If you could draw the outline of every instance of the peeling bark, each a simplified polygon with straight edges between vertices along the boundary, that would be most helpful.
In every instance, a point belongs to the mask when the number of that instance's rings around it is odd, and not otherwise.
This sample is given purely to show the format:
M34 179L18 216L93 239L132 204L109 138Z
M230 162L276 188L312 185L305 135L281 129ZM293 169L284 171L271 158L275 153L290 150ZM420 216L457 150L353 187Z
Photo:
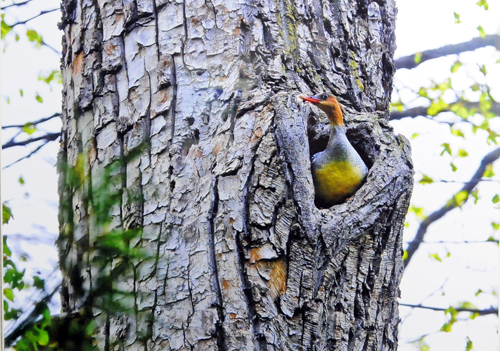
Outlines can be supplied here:
M71 189L69 173L60 167L60 200L70 211L60 210L61 235L59 241L64 282L62 297L65 311L72 312L89 307L98 273L91 249L103 231L93 224L91 201L103 170L118 159L123 163L114 175L123 177L116 187L122 199L112 210L111 228L138 228L142 235L129 246L143 248L148 257L130 263L133 268L127 278L113 283L115 287L132 293L131 315L111 316L94 307L100 349L115 350L396 350L399 284L403 268L402 255L403 223L411 194L413 174L409 144L403 137L394 135L387 123L393 71L395 4L392 0L374 2L338 0L324 1L264 0L226 1L212 0L176 1L158 0L63 0L63 131L59 165L80 166L87 179L84 188ZM325 209L315 208L310 157L325 147L329 132L325 116L296 100L297 93L332 91L345 106L347 135L370 169L366 182L348 202ZM129 157L137 145L147 144L138 157Z

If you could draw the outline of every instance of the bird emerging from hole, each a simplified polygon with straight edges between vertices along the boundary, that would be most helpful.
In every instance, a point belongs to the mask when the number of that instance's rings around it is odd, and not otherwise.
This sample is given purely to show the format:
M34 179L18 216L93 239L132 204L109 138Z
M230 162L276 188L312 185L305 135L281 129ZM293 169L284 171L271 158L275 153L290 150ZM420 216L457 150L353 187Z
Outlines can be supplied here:
M299 96L304 100L312 103L326 113L330 123L330 134L328 143L325 150L312 156L312 173L315 189L316 204L321 207L325 208L342 202L355 193L360 187L368 172L368 169L358 153L353 147L346 136L342 113L340 105L335 97L330 94L324 93L309 97Z

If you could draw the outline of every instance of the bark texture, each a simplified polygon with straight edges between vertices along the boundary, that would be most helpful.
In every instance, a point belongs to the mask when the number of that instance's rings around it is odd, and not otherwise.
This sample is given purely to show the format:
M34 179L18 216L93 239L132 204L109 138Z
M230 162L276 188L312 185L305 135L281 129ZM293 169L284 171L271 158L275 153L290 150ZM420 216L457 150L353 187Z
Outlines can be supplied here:
M134 312L111 317L94 306L101 350L393 350L397 349L398 287L402 272L402 231L412 187L412 169L409 143L388 127L388 106L392 89L395 9L394 1L300 0L190 0L63 0L63 132L60 164L81 168L86 180L84 188L71 189L70 173L61 168L60 186L61 202L70 211L61 211L61 267L66 275L62 297L65 310L71 313L90 305L97 275L92 248L103 231L94 225L91 204L103 169L118 159L126 163L114 173L124 179L115 186L123 198L112 210L113 220L108 229L140 228L141 237L130 242L130 247L142 247L148 255L131 263L132 273L112 285L133 294L124 300ZM297 94L330 91L344 104L347 135L370 169L366 184L347 202L325 210L316 208L310 165L311 156L325 147L329 132L326 119L319 111L297 101ZM132 149L146 141L148 146L137 158L127 158Z

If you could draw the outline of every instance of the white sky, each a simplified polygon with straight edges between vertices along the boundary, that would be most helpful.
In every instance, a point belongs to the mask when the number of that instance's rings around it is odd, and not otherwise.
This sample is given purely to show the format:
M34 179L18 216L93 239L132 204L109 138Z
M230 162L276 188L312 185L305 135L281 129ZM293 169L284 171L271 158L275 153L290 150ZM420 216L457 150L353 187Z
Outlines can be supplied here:
M401 287L401 302L445 308L460 301L470 301L480 308L498 305L497 299L489 294L473 295L479 288L486 292L498 291L498 273L499 249L494 243L472 244L422 244L405 273ZM39 271L42 276L49 276L57 262L57 253L52 244L57 235L57 176L54 168L59 144L51 143L30 159L3 171L2 196L13 209L15 219L4 228L4 233L39 237L43 243L9 238L9 245L17 253L27 253L29 260L19 263L31 273ZM485 11L470 0L398 0L397 45L397 57L449 44L462 42L478 36L477 27L481 24L487 34L497 33L500 25L500 0L489 1L490 9ZM39 72L46 73L59 67L59 57L49 49L33 50L32 45L23 38L26 27L15 28L22 36L21 42L8 45L2 59L2 96L10 96L10 105L2 99L2 124L20 124L49 115L60 110L60 86L53 85L52 89L37 79ZM421 118L393 122L395 130L410 139L415 132L420 135L411 141L417 182L424 173L436 179L466 181L475 171L481 158L495 147L486 145L484 133L471 134L469 125L460 126L468 138L463 140L450 135L449 126ZM466 335L474 342L474 350L491 351L498 350L497 320L496 316L480 317L474 320L457 323L451 333L436 333L445 321L444 313L402 307L400 313L403 321L400 333L400 351L413 350L415 346L405 343L424 334L433 333L426 340L433 350L464 350ZM426 237L426 241L482 241L493 235L498 238L491 226L491 221L500 222L498 208L494 208L491 199L500 189L498 181L480 184L480 200L476 206L468 202L462 210L456 209L448 214L445 219L431 226ZM402 70L397 73L396 83L414 88L450 77L449 68L455 57L429 61L411 71ZM427 214L441 207L463 184L457 183L416 185L412 202L425 208ZM29 28L37 28L52 47L60 48L61 34L56 27L60 14L56 12L30 22ZM473 54L460 55L461 61L472 63L481 62L492 65L500 55L488 47ZM40 10L59 7L57 0L36 0L19 11L19 19L29 18ZM464 147L471 155L466 158L439 156L442 142L450 142L454 151ZM27 150L15 148L2 152L2 165L6 166L25 154ZM472 65L460 69L454 82L457 86L478 74ZM410 226L405 233L405 241L411 240L419 224L411 214L408 218ZM59 122L55 120L41 126L49 131L58 131ZM436 252L444 259L441 264L428 256ZM461 15L462 24L455 24L453 11ZM37 103L34 98L37 92L45 99L43 104ZM454 174L449 165L451 159L459 168ZM499 64L490 76L500 77ZM20 176L24 177L25 185L17 183ZM492 92L500 102L498 88ZM19 89L24 89L24 97L20 98ZM495 172L500 175L500 167L496 164ZM10 134L3 133L3 143ZM498 120L493 129L500 130ZM449 251L451 257L444 258Z

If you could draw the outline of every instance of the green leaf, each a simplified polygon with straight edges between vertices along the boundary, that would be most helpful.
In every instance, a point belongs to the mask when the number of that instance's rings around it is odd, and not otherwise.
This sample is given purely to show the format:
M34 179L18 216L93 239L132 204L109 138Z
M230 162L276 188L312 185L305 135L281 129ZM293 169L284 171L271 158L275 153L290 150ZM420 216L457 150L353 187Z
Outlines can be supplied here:
M454 136L461 137L465 139L465 136L463 132L459 129L454 129L452 126L451 128L450 127L451 131L451 132Z
M451 72L452 73L458 72L457 71L462 65L462 63L461 62L457 60L452 66L450 70Z
M14 295L12 289L8 288L5 288L3 291L5 298L6 298L11 301L15 300L14 299Z
M500 224L495 222L492 222L491 224L494 230L496 230L500 229Z
M18 180L18 182L22 185L26 184L25 183L25 182L22 176L20 176Z
M38 335L37 340L38 344L42 346L46 346L48 344L49 340L49 336L48 332L42 329L37 329Z
M475 294L475 296L477 296L481 294L482 293L484 292L480 289L478 289Z
M431 254L428 256L434 259L439 262L442 262L442 260L437 253L433 253L435 254Z
M422 54L421 52L418 52L415 54L414 61L417 65L418 64L421 62Z
M479 70L480 70L481 73L486 76L487 74L487 70L485 65L482 65Z
M24 93L23 89L20 89L19 92L21 97L25 96L24 95Z
M10 220L12 218L14 218L12 212L11 208L7 206L5 202L2 205L2 212L3 220L3 224L7 224Z
M34 283L33 285L38 289L43 290L45 286L45 280L38 277L39 276L34 276L33 279L34 279Z
M37 130L35 126L32 123L28 122L23 127L23 132L27 133L29 135L33 134Z
M452 155L452 153L451 148L449 144L450 143L444 143L440 145L443 147L443 150L440 155L442 156L444 153L448 153L451 157Z
M486 33L485 33L483 28L482 26L478 26L477 29L479 32L481 37L484 38L486 37Z
M37 102L42 103L43 103L43 98L37 93L35 98Z
M499 202L500 200L500 198L498 194L497 194L492 198L492 202L495 204Z
M433 102L428 108L427 110L427 114L431 116L435 116L440 112L449 108L449 104L445 103L440 97L438 100Z
M469 195L468 191L467 190L463 190L454 195L454 201L456 205L457 206L461 206L467 199Z
M7 244L7 236L4 235L3 238L3 255L7 256L5 257L9 257L13 254L12 253Z
M8 33L12 31L12 27L6 24L2 16L1 25L1 38L2 40L5 39L5 38Z
M462 23L462 21L460 19L460 15L455 12L454 11L455 23L456 24Z
M41 47L43 43L43 39L41 35L36 31L32 29L28 29L26 33L27 37L29 41L34 43L37 48L39 48Z
M417 219L422 220L424 220L428 217L424 214L424 210L422 207L418 207L413 205L411 205L409 209L409 212L413 212L416 215Z
M450 165L452 169L453 172L456 172L457 170L457 168L455 164L454 163L450 163Z
M412 140L419 136L419 134L418 133L414 133L411 138Z
M466 340L466 347L465 351L471 351L473 348L473 343L468 336Z
M494 176L495 174L493 170L493 166L492 164L488 164L485 171L483 175L483 177L490 178Z
M409 251L405 250L404 249L402 259L405 260L408 258L408 252Z
M49 84L53 82L57 83L58 84L62 84L62 75L60 70L53 70L46 76L39 75L38 80L46 83Z
M483 7L486 10L490 9L489 8L489 6L486 0L480 0L476 3L479 7Z
M469 155L466 150L462 149L461 148L458 152L458 156L461 157L467 157Z
M432 184L434 182L433 179L428 176L424 174L423 173L422 178L419 182L419 183L424 185L427 184Z

